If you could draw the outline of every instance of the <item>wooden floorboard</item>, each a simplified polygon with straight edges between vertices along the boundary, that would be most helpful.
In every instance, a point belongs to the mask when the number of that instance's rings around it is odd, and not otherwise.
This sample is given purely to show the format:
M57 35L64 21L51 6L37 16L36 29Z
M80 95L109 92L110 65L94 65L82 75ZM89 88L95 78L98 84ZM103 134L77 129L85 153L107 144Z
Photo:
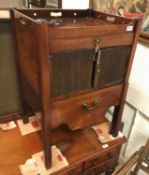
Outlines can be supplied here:
M8 131L4 131L0 130L0 175L20 175L19 166L20 164L24 164L27 159L31 158L32 154L42 150L42 148L40 132L36 132L25 136L21 136L20 132L18 128L16 128Z

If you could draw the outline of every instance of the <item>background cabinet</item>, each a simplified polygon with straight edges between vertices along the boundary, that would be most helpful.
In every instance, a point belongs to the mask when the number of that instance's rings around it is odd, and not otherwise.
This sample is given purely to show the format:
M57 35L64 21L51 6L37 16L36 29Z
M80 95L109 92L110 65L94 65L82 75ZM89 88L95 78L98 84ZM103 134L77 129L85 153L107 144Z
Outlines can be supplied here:
M16 67L15 63L13 46L12 41L12 37L10 20L0 20L0 116L3 116L13 114L19 112L20 112L20 104L18 90L18 86L16 72Z
M9 13L9 9L13 7L21 8L24 7L24 0L1 0L0 3L0 122L6 122L7 120L11 120L15 118L16 117L20 117L21 108L19 96L19 89L18 85L16 67L14 55L14 49L12 39L12 34L11 21L9 17L6 20L5 14L3 17L3 14ZM2 11L5 9L7 11Z

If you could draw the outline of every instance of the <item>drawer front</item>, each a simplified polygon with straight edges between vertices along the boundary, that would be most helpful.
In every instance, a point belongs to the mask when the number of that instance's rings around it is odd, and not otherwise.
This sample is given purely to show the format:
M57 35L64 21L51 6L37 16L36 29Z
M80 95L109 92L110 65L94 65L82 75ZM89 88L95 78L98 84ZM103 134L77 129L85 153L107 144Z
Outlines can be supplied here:
M86 37L82 37L76 38L72 37L72 38L52 39L49 40L49 48L50 52L56 52L68 50L83 49L88 49L95 48L96 46L96 40L99 40L100 46L100 48L115 46L122 45L131 45L131 44L133 40L133 33L125 33L121 34L117 34L107 35L99 36L99 35L92 37L90 35Z
M97 156L94 158L86 162L85 170L86 169L87 170L93 167L95 167L99 164L105 161L116 158L119 152L118 152L116 148L112 150L107 152L107 153Z
M112 149L105 151L107 152L100 154L102 153L95 154L97 155L78 164L79 165L69 167L63 171L56 173L55 175L59 174L60 175L83 175L81 174L88 175L92 175L97 173L97 174L102 172L106 172L112 170L116 166L118 159L121 146L116 146L118 147L110 148Z
M81 163L81 164L71 167L69 167L68 169L64 169L66 170L53 174L56 175L82 175L84 165L83 167L83 164L85 163Z
M84 175L98 175L100 173L104 172L108 172L114 169L117 163L117 159L113 158L114 159L110 159L103 162L89 169L84 172Z
M80 174L81 175L83 171L83 166L77 166L79 167L75 167L66 174L69 175L79 175Z
M110 106L119 104L119 102L122 90L122 85L118 85L116 86L110 87L99 90L82 95L78 95L75 97L55 102L54 101L51 105L51 115L50 113L51 119L51 124L53 128L57 127L61 124L66 124L72 129L77 129L87 127L97 123L99 123L103 121L105 114Z
M88 160L85 164L85 162L77 166L73 167L69 170L64 172L58 173L61 175L83 175L81 174L88 175L92 175L96 173L106 172L108 170L112 169L117 163L117 162L119 151L117 153L117 149L116 148L112 150L103 155L98 155L100 156L92 159L93 160Z

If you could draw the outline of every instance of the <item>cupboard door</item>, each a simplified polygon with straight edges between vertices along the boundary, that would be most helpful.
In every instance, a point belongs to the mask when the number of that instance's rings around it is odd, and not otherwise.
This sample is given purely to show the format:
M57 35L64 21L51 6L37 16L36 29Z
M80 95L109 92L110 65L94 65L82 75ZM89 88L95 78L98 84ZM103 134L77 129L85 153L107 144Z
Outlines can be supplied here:
M103 87L121 83L124 79L128 61L130 47L128 46L116 46L118 47L113 47L109 48L101 49L100 54L100 58L97 57L95 61L94 66L93 82L93 87L96 88L101 88Z
M69 93L83 90L90 89L91 87L92 70L93 66L94 49L82 49L78 50L69 51L57 52L49 55L50 62L51 84L52 86L51 93L53 97L57 96L61 96Z

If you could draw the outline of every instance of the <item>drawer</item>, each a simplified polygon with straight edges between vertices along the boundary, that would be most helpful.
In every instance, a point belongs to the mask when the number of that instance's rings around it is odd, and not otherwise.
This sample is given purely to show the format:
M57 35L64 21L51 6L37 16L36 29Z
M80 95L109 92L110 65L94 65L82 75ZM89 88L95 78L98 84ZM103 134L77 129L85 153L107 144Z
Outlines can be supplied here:
M66 99L60 100L56 102L51 103L51 115L50 113L51 118L51 122L52 128L58 127L58 126L62 124L66 124L72 129L77 129L91 126L92 125L102 122L105 115L110 106L117 105L119 104L121 94L122 90L122 85L118 85L116 86L110 87L99 90L81 95L77 95L71 98L70 97Z
M57 174L62 175L83 175L81 174L88 175L93 175L95 173L99 173L104 172L108 170L109 171L111 170L116 166L119 154L120 149L119 145L118 147L115 147L110 150L106 151L107 152L103 154L99 153L99 157L96 153L96 156L92 157L91 159L87 159L87 161L84 161L72 167L72 166L65 170L60 173Z
M50 52L56 52L68 50L85 49L83 48L88 49L95 48L96 46L96 40L99 40L100 49L101 48L114 46L123 45L129 45L132 43L133 39L133 33L123 33L121 34L117 34L107 35L99 36L99 35L92 37L90 35L86 37L72 38L53 39L50 39L49 42L49 48Z
M113 158L114 159L110 159L99 164L89 169L84 172L84 175L98 175L103 172L109 172L113 170L114 170L115 167L117 163L117 159Z
M72 171L71 169L67 174L68 175L81 175L82 174L83 166L77 166L79 167L74 167Z
M86 168L86 170L91 168L94 167L95 167L99 164L105 161L112 159L117 158L117 153L118 155L117 149L112 149L114 150L109 151L106 153L102 155L99 155L97 158L97 156L94 158L86 162L85 170Z
M63 170L60 172L54 174L54 175L58 175L56 174L61 175L82 175L83 169L83 164L85 163L80 163L74 166L69 167L63 171Z

